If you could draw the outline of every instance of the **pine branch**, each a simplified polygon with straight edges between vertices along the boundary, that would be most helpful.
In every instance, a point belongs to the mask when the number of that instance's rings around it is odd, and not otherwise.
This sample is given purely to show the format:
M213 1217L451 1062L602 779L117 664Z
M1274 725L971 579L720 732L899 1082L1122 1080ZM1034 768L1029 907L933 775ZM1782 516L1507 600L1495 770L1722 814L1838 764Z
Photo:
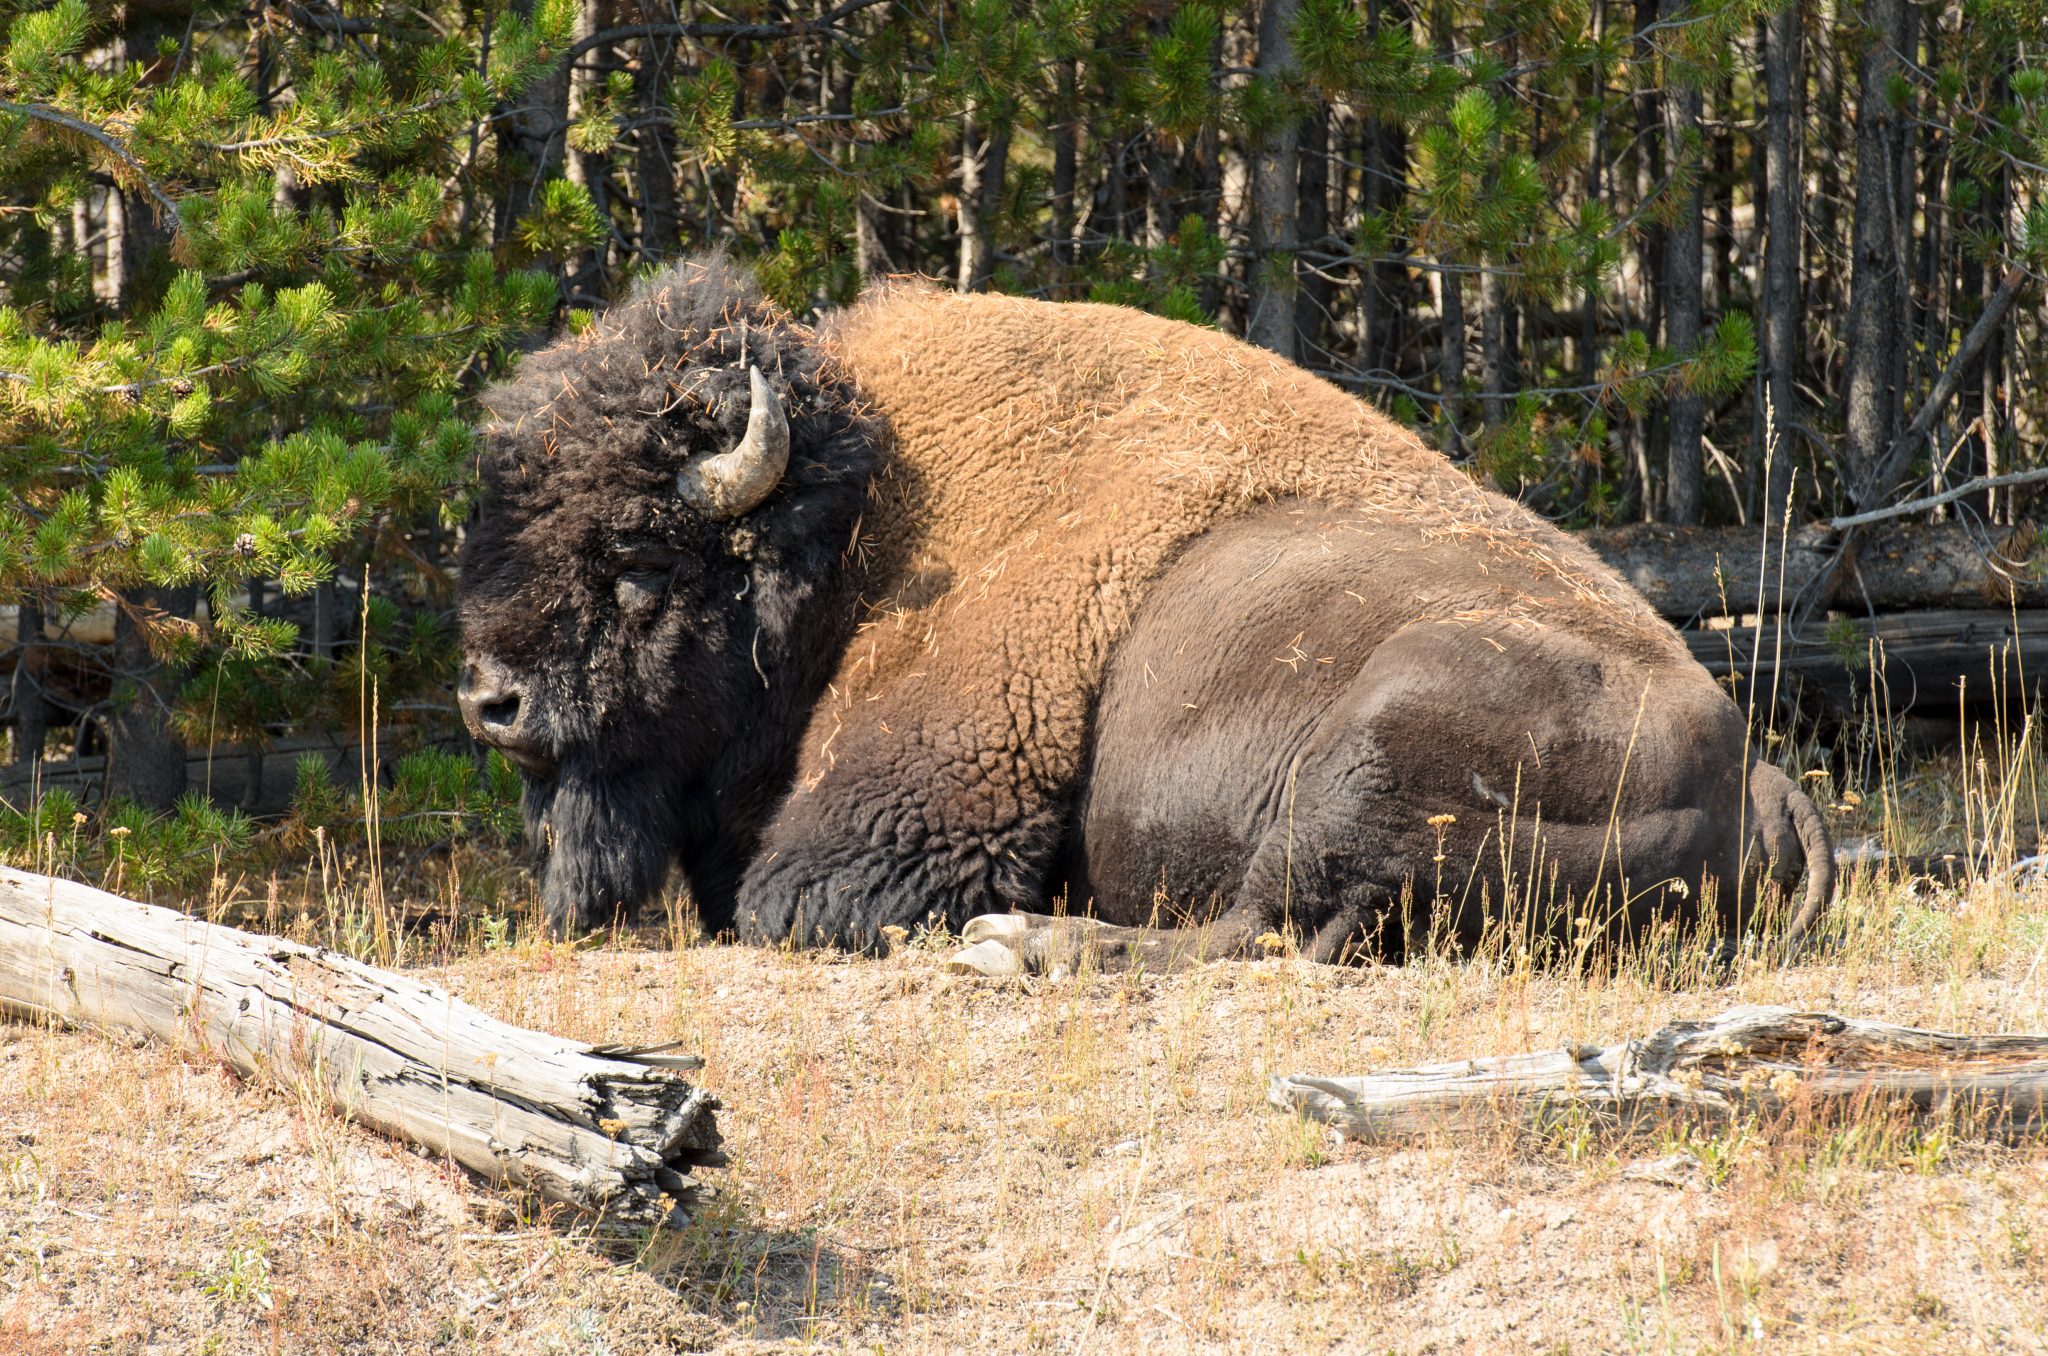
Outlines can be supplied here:
M167 216L175 222L179 216L179 206L150 175L142 163L118 139L105 129L43 104L22 104L0 100L0 113L11 113L53 125L96 142L122 162Z

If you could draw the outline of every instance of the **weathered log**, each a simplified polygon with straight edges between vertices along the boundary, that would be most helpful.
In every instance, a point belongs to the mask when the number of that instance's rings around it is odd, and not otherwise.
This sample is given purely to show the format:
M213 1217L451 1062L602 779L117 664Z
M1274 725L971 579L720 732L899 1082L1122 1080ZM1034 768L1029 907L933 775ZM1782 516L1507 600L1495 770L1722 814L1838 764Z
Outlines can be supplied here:
M1879 1104L1955 1119L1959 1125L2005 1134L2040 1128L2048 1107L2048 1035L1966 1036L1776 1007L1741 1007L1709 1020L1673 1022L1641 1040L1463 1061L1355 1077L1275 1076L1268 1087L1270 1104L1327 1123L1346 1138L1373 1140L1498 1125L1507 1120L1545 1124L1575 1113L1626 1126L1684 1117L1723 1119L1745 1112L1768 1114L1799 1105L1820 1109Z
M19 1014L145 1034L175 1044L197 1043L240 1073L295 1085L309 1080L335 1107L362 1124L445 1155L492 1183L528 1190L632 1224L684 1223L696 1192L692 1170L721 1163L715 1099L675 1075L700 1063L661 1047L638 1050L597 1047L504 1024L440 990L327 950L216 925L71 882L0 868L0 1007Z
M1807 595L1826 574L1839 537L1824 523L1766 537L1761 528L1679 528L1651 523L1585 533L1587 543L1641 591L1662 616L1681 621L1704 616L1769 613L1809 602ZM1852 559L1814 610L1833 606L1849 614L1935 608L2000 609L2048 606L2048 548L2032 525L1978 532L1958 523L1902 523L1867 529L1855 540Z
M1953 715L1961 702L2024 701L2048 673L2048 608L2017 611L1939 610L1819 621L1795 628L1772 617L1719 629L1711 627L1687 628L1682 634L1695 658L1714 675L1725 680L1738 701L1768 702L1773 690L1789 697L1797 688L1842 710L1876 700L1895 713L1917 708Z

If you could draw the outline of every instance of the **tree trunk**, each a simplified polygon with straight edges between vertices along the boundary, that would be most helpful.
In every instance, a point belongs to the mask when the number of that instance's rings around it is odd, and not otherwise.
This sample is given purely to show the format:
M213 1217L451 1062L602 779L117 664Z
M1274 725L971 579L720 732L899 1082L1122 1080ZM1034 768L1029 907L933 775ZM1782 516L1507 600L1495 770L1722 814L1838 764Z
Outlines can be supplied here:
M111 1028L183 1047L195 1044L244 1076L259 1076L292 1088L309 1079L343 1115L441 1155L486 1178L637 1225L686 1224L698 1188L690 1173L723 1163L713 1098L673 1075L700 1062L658 1048L641 1051L594 1047L505 1024L432 987L325 950L220 926L67 881L0 868L0 1008L35 1018Z
M651 35L641 38L633 79L636 113L641 125L635 132L635 171L639 200L637 247L642 258L654 263L672 256L681 245L673 131L660 116L667 108L667 88L678 72L677 40L671 36Z
M563 62L511 101L494 109L499 162L508 175L494 212L494 239L502 242L510 238L519 221L528 213L542 185L560 173L564 154L569 85L568 65ZM509 0L508 12L531 21L536 0Z
M1638 213L1644 211L1656 196L1665 171L1663 115L1655 81L1643 80L1633 97L1634 135L1629 144L1628 165L1632 172L1633 204ZM1663 269L1665 258L1665 232L1654 216L1645 213L1637 256L1637 279L1633 294L1636 326L1654 341L1662 331ZM1640 516L1647 521L1657 517L1660 495L1650 467L1661 451L1662 405L1657 405L1625 422L1631 466L1640 482ZM1631 58L1642 70L1654 70L1657 58L1654 40L1648 31L1658 20L1659 0L1634 0Z
M1051 236L1048 244L1058 284L1064 289L1067 270L1074 262L1073 250L1077 211L1076 196L1081 126L1077 89L1077 62L1064 59L1058 63L1050 132L1053 145L1053 161L1050 186Z
M1505 325L1507 305L1505 284L1501 262L1489 259L1483 263L1480 275L1480 298L1481 408L1483 420L1489 429L1498 427L1505 422L1508 408L1510 379L1507 371Z
M115 683L107 724L108 740L107 796L127 799L151 810L169 810L186 790L186 753L168 718L181 680L151 652L137 614L148 618L147 625L191 618L198 597L194 586L176 588L123 590L117 611L110 660Z
M1313 111L1300 124L1299 137L1297 229L1300 245L1319 247L1329 231L1329 140L1331 112L1328 102L1319 101ZM1323 346L1334 287L1320 272L1303 270L1298 294L1295 323L1299 360L1319 366L1327 364L1329 356Z
M1798 157L1800 138L1799 105L1793 90L1801 75L1802 4L1794 2L1769 15L1765 25L1766 135L1766 225L1762 308L1769 437L1762 523L1773 524L1785 521L1794 484L1795 430L1804 419L1796 382L1797 360L1802 340L1801 246L1803 192Z
M994 243L991 232L1002 198L1009 154L1010 130L1007 122L990 128L979 111L971 111L964 117L960 165L961 188L958 197L958 228L959 244L957 285L960 292L984 291L993 271Z
M2003 323L1988 334L1973 375L1979 393L1977 403L1982 422L1980 459L1983 471L1988 474L2000 469L2001 455L2000 439L2008 425L2010 402L2001 400L2008 343ZM2003 242L2009 237L2011 208L2011 176L2008 169L2001 164L1987 173L1980 220L1986 238ZM2002 284L1996 269L1984 269L1979 280L1984 311L1996 305ZM2006 71L2001 69L1991 83L1991 107L2004 106L2011 92ZM1992 505L1985 505L1985 514L1990 515Z
M1156 128L1145 137L1142 161L1146 190L1144 209L1144 243L1148 251L1158 252L1164 249L1178 224L1182 210L1183 194L1180 178L1180 160L1171 135ZM1161 263L1155 258L1148 266L1148 271L1156 275Z
M1703 208L1697 140L1704 96L1698 86L1673 76L1667 59L1664 100L1666 164L1672 179L1686 181L1675 216L1667 229L1664 276L1665 344L1681 357L1697 345L1702 331L1702 282ZM1704 400L1698 393L1680 388L1669 398L1666 469L1666 519L1679 526L1701 521ZM1667 0L1666 18L1675 21L1688 10L1687 0Z
M1908 466L1943 409L1959 387L1969 366L2003 330L2004 326L2030 275L2023 265L2014 264L2005 275L1916 412L1914 418L1854 489L1853 497L1859 508L1874 511L1887 497Z
M1901 241L1896 238L1895 115L1886 90L1898 70L1898 43L1905 0L1866 0L1863 8L1865 49L1861 60L1857 117L1856 189L1852 226L1852 268L1849 306L1843 334L1847 352L1843 383L1845 413L1844 464L1854 482L1868 485L1897 428L1898 394L1894 386L1895 352L1901 318L1896 312ZM1874 507L1876 501L1858 501L1858 507ZM1890 485L1872 487L1882 495Z
M315 660L332 661L338 634L338 607L336 582L330 578L319 582L312 591L312 615L307 640L310 653Z
M1355 1077L1277 1076L1269 1083L1268 1103L1329 1124L1346 1139L1379 1140L1456 1129L1483 1129L1522 1119L1551 1125L1574 1113L1627 1127L1674 1118L1730 1119L1884 1104L1931 1115L1976 1132L2010 1133L2038 1126L2048 1112L2048 1035L1964 1036L1783 1008L1742 1006L1709 1020L1673 1022L1643 1039L1605 1047L1571 1046L1552 1052L1490 1057Z
M1734 199L1737 180L1735 160L1736 132L1721 129L1710 137L1712 172L1709 184L1712 202L1713 231L1707 246L1710 252L1712 288L1707 301L1707 310L1714 314L1724 314L1734 307L1735 239ZM1716 117L1725 123L1735 121L1731 83L1725 79L1717 83L1715 103ZM1739 59L1752 66L1745 51Z
M15 765L32 767L40 761L47 731L48 711L42 680L46 665L46 655L43 649L44 623L39 594L33 590L24 593L18 609L17 622L18 647L10 683L14 738L11 762Z
M1361 283L1361 365L1370 371L1399 376L1408 339L1410 315L1410 290L1407 266L1393 258L1372 261ZM1363 161L1359 196L1361 213L1395 217L1404 204L1409 158L1406 133L1399 125L1369 118L1362 122ZM1414 0L1368 0L1368 31L1376 37L1382 26L1410 31L1414 24ZM1397 237L1388 240L1389 254L1403 253L1408 242Z
M565 128L576 125L605 86L602 70L616 60L617 48L608 42L587 50L569 71L568 97L564 116ZM609 225L611 218L611 158L609 152L593 152L569 147L566 152L565 177L582 187L596 209L598 220ZM585 249L567 268L567 288L573 303L588 306L602 304L607 290L611 243L607 234ZM613 27L613 5L610 0L580 0L573 38L579 43Z
M1252 256L1248 271L1248 305L1244 338L1291 360L1297 352L1296 292L1293 255L1297 245L1299 122L1285 118L1268 130L1250 156L1250 215ZM1261 0L1258 31L1257 78L1270 84L1276 96L1283 93L1296 67L1291 28L1300 0Z
M104 229L103 233L104 265L99 280L99 296L111 308L118 311L123 309L130 282L130 262L128 248L127 204L122 189L109 185L102 192Z
M1465 314L1462 292L1462 273L1451 258L1443 257L1434 276L1437 286L1437 306L1440 318L1441 341L1438 359L1441 393L1440 414L1446 427L1447 445L1445 450L1454 457L1463 453L1462 434L1459 421L1462 415L1465 368Z

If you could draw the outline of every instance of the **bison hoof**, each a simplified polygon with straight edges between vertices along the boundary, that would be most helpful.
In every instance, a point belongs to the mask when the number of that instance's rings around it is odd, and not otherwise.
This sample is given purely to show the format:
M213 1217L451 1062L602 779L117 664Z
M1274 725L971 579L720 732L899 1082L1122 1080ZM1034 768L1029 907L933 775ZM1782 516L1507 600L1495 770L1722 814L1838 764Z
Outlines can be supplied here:
M1027 972L1023 958L997 940L990 939L978 942L961 950L948 960L946 968L949 972L959 974L976 974L986 977L997 978L1022 975Z
M1030 915L1015 913L1001 914L986 914L975 917L966 924L961 934L963 942L972 945L989 939L1019 936L1029 931L1033 921Z
M996 977L1036 974L1054 980L1066 978L1087 964L1101 971L1126 969L1133 957L1132 940L1141 935L1132 930L1113 927L1092 919L1021 914L992 914L975 917L963 928L962 937L969 945L948 960L949 971Z

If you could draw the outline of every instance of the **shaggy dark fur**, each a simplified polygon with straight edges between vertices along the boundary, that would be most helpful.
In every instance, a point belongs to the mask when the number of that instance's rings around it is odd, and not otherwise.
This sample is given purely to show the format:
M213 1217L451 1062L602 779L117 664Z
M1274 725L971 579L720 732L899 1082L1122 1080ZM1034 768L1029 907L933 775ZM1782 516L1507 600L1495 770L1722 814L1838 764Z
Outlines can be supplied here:
M542 894L557 928L585 927L648 901L679 862L708 928L730 927L738 883L766 819L791 779L796 739L850 632L857 576L846 560L877 454L877 434L804 331L767 304L721 257L664 276L605 313L581 337L526 357L515 378L489 393L483 471L485 506L472 525L462 555L462 621L469 680L507 682L518 689L517 757L526 771L530 836L547 853ZM722 453L743 434L749 409L745 363L757 364L785 399L793 452L785 481L764 505L734 524L708 521L676 502L676 470L687 458Z

